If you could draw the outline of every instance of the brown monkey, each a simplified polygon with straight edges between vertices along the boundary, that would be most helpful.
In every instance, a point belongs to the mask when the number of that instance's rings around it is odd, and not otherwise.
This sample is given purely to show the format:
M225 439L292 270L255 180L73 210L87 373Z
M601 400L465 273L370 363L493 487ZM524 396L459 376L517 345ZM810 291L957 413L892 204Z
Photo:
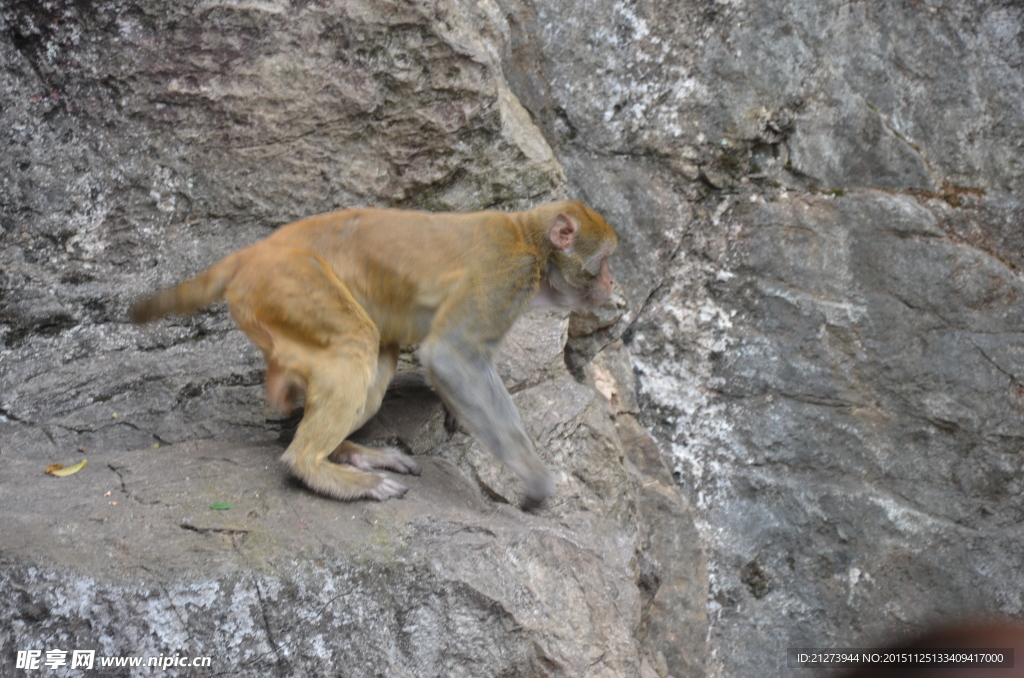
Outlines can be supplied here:
M313 490L339 499L372 498L380 500L404 494L406 487L370 470L377 467L418 475L417 463L399 451L362 446L345 439L377 412L396 366L400 346L417 343L430 380L448 407L482 444L507 464L526 483L526 508L539 505L553 492L553 478L541 463L491 359L498 342L527 306L569 307L600 304L610 296L613 284L607 260L618 238L603 218L579 202L564 200L517 213L486 212L447 214L369 208L338 211L290 223L260 242L228 256L197 277L133 305L130 319L140 324L171 313L187 314L225 297L237 325L261 348L267 362L266 385L269 402L286 412L294 408L301 393L305 391L305 414L283 458L292 473Z

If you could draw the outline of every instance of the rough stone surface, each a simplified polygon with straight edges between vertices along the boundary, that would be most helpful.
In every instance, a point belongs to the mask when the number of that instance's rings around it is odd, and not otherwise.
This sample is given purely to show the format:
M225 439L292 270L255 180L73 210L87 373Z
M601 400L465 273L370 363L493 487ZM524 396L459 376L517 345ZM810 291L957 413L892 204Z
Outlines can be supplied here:
M709 561L707 673L720 676L790 675L781 647L861 647L976 614L1024 618L1020 585L1023 459L1020 386L1024 344L1019 325L1024 223L1024 10L1017 3L623 2L608 0L549 3L501 0L510 27L504 60L507 80L536 119L564 168L571 188L614 216L634 249L623 266L631 308L621 331L638 373L640 418L672 452L674 473L698 512L697 527ZM584 361L594 354L589 337L569 341Z
M209 671L177 671L178 675L401 675L424 676L537 675L596 676L639 675L640 649L632 638L642 619L634 543L622 539L619 526L594 516L561 524L487 502L452 464L440 459L424 461L423 477L412 480L409 500L380 503L339 503L314 497L278 472L279 447L204 442L92 456L96 470L64 482L40 475L35 461L6 461L3 465L4 514L10 531L4 551L19 556L4 561L0 584L7 593L1 643L6 648L91 648L101 656L180 654L214 658ZM212 502L231 502L229 510L210 511Z
M296 419L276 416L262 403L262 359L220 309L139 329L125 324L125 308L138 294L178 280L294 218L356 203L460 210L525 207L567 192L563 167L502 76L498 7L485 3L209 3L173 9L160 3L3 3L2 116L0 331L3 341L0 398L4 524L0 660L8 671L19 648L97 649L101 654L217 656L211 673L237 675L326 675L344 668L352 675L666 675L682 600L701 629L706 588L700 545L649 529L645 520L693 520L664 465L641 470L623 446L607 403L566 371L567 317L530 317L510 335L498 366L560 484L550 507L534 516L518 512L518 482L463 433L448 434L440 405L415 371L415 354L363 436L436 457L402 502L345 504L321 500L289 482L275 460L295 428ZM46 464L79 460L82 449L92 462L78 475L59 480L40 474ZM673 583L657 598L661 571L667 582L693 582L685 591ZM593 322L602 327L619 322L620 311ZM236 504L224 514L208 508L220 500ZM650 483L668 497L655 506Z
M0 586L8 593L0 636L3 660L14 664L16 649L95 649L99 657L212 656L210 670L168 669L171 675L334 675L344 665L344 675L501 676L662 676L681 645L673 643L679 611L686 610L700 630L706 593L702 552L696 539L681 540L677 525L693 525L693 517L659 456L655 441L627 414L569 376L558 349L558 366L551 364L552 347L564 347L567 318L526 317L512 332L500 364L515 364L520 378L509 380L528 427L549 464L560 471L558 490L547 508L532 516L518 510L518 482L462 432L447 433L443 407L416 368L400 372L379 414L355 437L370 442L398 444L420 455L424 474L400 479L411 488L401 501L344 503L317 497L287 477L277 460L285 445L200 441L132 450L91 449L87 469L61 480L43 474L40 454L29 446L8 448L0 458L0 511L8 526L0 558ZM603 390L635 389L610 375L600 383ZM647 445L624 447L616 425Z
M1022 430L1020 379L1024 355L1018 308L1024 284L1015 272L987 253L948 238L932 210L910 197L871 192L848 197L788 196L769 201L741 202L722 217L730 235L730 250L718 275L695 296L691 288L675 285L650 307L655 317L672 319L638 327L633 348L645 387L641 400L661 418L656 431L672 441L682 485L693 489L703 533L710 534L712 643L731 649L725 663L738 673L758 672L775 661L764 647L858 647L940 622L990 614L1022 616L1019 575L1022 558ZM666 343L685 359L670 363L663 356Z
M790 646L861 647L971 614L1024 618L1020 573L1024 516L1024 330L1020 319L1024 238L1024 7L1011 1L481 0L156 3L0 0L0 479L1 484L0 663L24 644L79 642L131 654L216 648L239 675L319 675L344 667L387 675L788 676L783 649ZM288 483L273 460L295 426L262 404L261 358L220 309L139 329L123 323L128 302L143 291L178 280L296 217L357 203L461 210L526 207L554 196L578 196L606 215L620 232L615 303L595 314L528 318L508 341L499 367L558 482L555 500L537 516L517 513L518 484L465 434L445 430L444 413L409 359L381 414L363 433L430 457L405 500L377 505L325 502ZM61 480L39 475L46 463L76 461L88 450L87 471ZM206 510L223 486L256 514Z

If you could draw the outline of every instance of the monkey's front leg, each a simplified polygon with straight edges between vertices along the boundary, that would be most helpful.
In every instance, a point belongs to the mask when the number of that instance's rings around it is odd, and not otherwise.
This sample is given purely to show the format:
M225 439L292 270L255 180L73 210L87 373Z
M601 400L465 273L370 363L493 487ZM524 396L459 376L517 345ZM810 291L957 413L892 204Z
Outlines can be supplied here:
M421 347L421 358L426 366L430 380L447 405L481 444L493 453L525 482L526 495L521 508L528 510L539 507L553 492L553 478L535 452L533 444L523 426L518 412L508 392L504 387L489 355L481 350L474 351L438 340L430 340Z

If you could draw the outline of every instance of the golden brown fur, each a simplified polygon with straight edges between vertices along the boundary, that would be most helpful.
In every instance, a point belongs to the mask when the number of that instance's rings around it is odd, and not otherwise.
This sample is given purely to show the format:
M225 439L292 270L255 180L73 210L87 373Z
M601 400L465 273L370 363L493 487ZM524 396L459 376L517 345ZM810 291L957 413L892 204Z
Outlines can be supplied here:
M616 246L617 236L600 216L579 202L564 201L516 213L488 212L445 214L370 208L346 210L311 217L286 225L262 241L226 257L195 278L134 304L130 318L139 324L172 313L191 313L224 297L237 324L263 352L267 363L266 387L270 403L287 412L294 408L301 393L305 391L305 415L283 459L291 471L312 489L339 499L399 497L406 488L370 468L419 473L416 463L396 450L377 450L345 440L377 411L396 366L399 347L418 342L432 383L461 421L527 483L527 504L537 505L549 495L553 487L490 360L495 346L527 305L571 306L601 303L611 294L612 280L606 259Z

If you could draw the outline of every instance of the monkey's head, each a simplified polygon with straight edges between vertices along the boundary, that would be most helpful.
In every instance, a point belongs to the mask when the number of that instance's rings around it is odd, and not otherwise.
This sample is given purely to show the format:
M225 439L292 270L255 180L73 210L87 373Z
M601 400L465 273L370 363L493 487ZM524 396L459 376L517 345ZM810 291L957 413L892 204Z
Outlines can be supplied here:
M548 237L553 247L546 277L542 284L538 297L543 297L542 301L558 307L598 306L608 300L612 293L614 282L607 259L617 246L618 236L601 216L577 200L558 204L558 211L550 222Z

